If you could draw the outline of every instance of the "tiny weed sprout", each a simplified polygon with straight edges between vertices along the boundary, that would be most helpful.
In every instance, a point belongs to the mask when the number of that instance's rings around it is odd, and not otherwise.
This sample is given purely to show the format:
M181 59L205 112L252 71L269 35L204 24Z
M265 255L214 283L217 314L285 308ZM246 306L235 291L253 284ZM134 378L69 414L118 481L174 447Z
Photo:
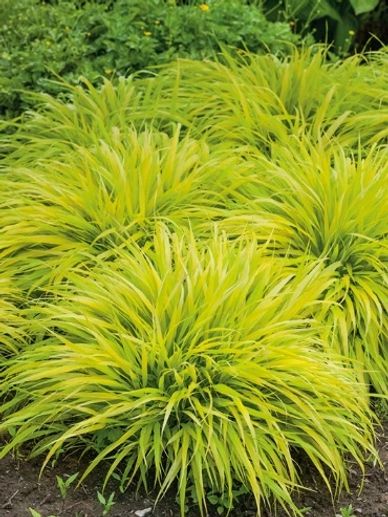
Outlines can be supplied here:
M105 498L105 497L102 493L98 491L97 494L98 501L99 501L103 508L103 512L102 515L104 516L108 514L115 503L114 500L115 492L112 492L108 498Z
M346 507L342 507L340 510L340 514L337 514L337 517L355 517L355 516L352 505L350 505Z
M175 490L182 517L189 509L204 517L210 509L229 512L246 495L253 496L258 513L275 507L300 517L307 511L297 507L295 493L303 487L298 459L303 456L335 497L348 487L348 465L354 461L364 473L367 460L378 462L375 440L376 411L384 417L388 393L387 302L387 103L388 66L387 51L331 62L326 47L294 50L288 58L242 53L237 57L224 51L217 61L181 60L159 68L158 73L104 81L100 89L84 78L77 87L60 83L66 94L60 99L36 93L36 110L25 114L0 143L0 410L1 458L23 446L46 467L76 448L84 453L81 474L56 478L63 499L74 482L81 482L93 471L104 466L104 483L97 495L105 516L114 504L114 492L107 499L103 494L111 477L123 493L131 484L155 494L156 503L171 490ZM213 7L207 13L195 8L204 21Z
M63 477L57 475L56 478L57 486L60 492L62 498L65 499L69 489L74 482L78 476L78 472L71 475L70 475Z

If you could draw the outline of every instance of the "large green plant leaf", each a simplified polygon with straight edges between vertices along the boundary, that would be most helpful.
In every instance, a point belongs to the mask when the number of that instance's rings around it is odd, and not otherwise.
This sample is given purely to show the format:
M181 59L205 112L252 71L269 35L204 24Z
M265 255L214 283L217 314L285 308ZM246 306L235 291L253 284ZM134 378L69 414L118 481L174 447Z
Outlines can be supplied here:
M352 31L356 31L357 27L357 19L351 12L347 12L343 14L341 19L341 23L336 24L335 32L334 37L335 48L344 53L348 52L351 45L351 40L350 35Z
M356 15L369 12L376 8L379 2L379 0L349 0L349 1L352 6L354 10Z
M305 20L312 21L327 16L339 22L341 21L341 17L338 11L331 5L330 0L288 0L287 4L287 9L292 16Z

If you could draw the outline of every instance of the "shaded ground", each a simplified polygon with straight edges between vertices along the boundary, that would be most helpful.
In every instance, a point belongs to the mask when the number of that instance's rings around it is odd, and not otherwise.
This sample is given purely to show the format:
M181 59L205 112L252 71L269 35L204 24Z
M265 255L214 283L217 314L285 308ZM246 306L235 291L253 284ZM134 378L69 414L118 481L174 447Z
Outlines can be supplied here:
M103 515L103 508L97 499L97 491L101 489L102 481L101 474L96 472L79 488L75 491L70 488L65 499L62 499L56 480L57 475L65 479L67 475L82 470L82 464L75 458L69 457L53 468L47 469L42 477L38 479L40 462L16 460L10 456L0 462L0 517L31 517L30 507L37 511L44 517L52 516L61 517L99 517ZM351 504L355 516L378 517L388 517L388 421L384 427L384 432L379 433L379 450L381 459L385 467L384 471L377 467L368 467L362 493L358 495L361 477L356 469L350 471L350 481L351 495L345 494L333 507L329 493L309 470L308 465L304 469L304 479L315 492L305 493L299 497L298 503L301 508L306 508L305 515L309 517L332 517ZM109 513L108 517L125 517L136 516L139 511L152 508L154 500L152 497L138 496L129 490L124 494L120 494L116 487L115 504ZM174 495L169 495L154 510L144 513L144 517L179 517L179 511L174 499ZM230 513L230 517L248 517L256 515L251 500L244 500L241 507ZM198 511L192 509L188 517L198 517ZM104 494L109 495L115 487L110 485ZM218 515L215 509L210 515ZM266 514L265 517L271 517L275 514ZM280 512L277 517L284 517Z

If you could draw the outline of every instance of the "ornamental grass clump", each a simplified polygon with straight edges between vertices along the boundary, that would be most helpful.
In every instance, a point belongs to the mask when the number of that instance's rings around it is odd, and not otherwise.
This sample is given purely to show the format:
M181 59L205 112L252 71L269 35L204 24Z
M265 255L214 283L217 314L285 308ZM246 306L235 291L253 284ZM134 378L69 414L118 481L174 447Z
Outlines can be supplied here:
M27 293L45 294L46 287L66 279L67 271L78 264L87 265L93 256L100 255L111 261L112 249L125 244L128 239L145 244L152 237L154 223L162 221L176 229L190 226L196 229L197 236L207 232L207 227L213 220L224 217L229 198L249 177L250 165L240 164L239 157L209 147L204 139L196 139L181 134L179 126L172 129L171 136L155 129L136 130L130 126L112 126L108 134L100 134L92 123L86 133L91 135L88 140L82 138L77 122L86 112L79 108L77 120L67 126L62 124L62 133L70 133L67 140L56 135L47 136L30 127L9 138L16 149L3 159L3 168L0 180L2 191L0 195L0 258L7 261L7 270L17 286ZM56 102L59 111L66 106ZM24 144L20 150L14 143ZM55 135L55 123L50 127Z
M134 243L116 250L116 261L108 263L97 260L91 272L75 270L68 274L68 283L56 286L55 301L40 301L36 335L45 334L14 358L8 359L1 376L2 418L0 432L12 432L12 438L1 450L1 458L13 449L30 442L32 456L47 453L45 464L56 454L76 449L96 451L94 458L84 473L83 478L104 461L110 461L106 479L117 473L125 487L135 479L147 488L157 487L161 498L174 482L183 516L189 489L203 514L206 510L207 493L218 493L232 506L234 489L244 488L254 495L258 512L265 505L275 504L298 513L291 494L300 482L294 454L303 452L330 488L346 485L347 454L362 467L366 455L374 455L372 418L364 385L356 381L352 369L321 346L321 323L315 320L321 293L333 284L332 272L321 263L293 269L281 266L277 258L257 249L256 239L239 239L232 243L224 236L215 234L207 244L197 242L192 232L181 238L160 226L148 251Z
M232 217L222 223L222 228L230 228L235 235L241 227L249 227L253 232L267 212L283 221L282 225L275 225L272 236L277 255L291 256L314 260L324 260L326 264L335 268L335 281L329 289L323 293L323 299L335 303L328 306L328 312L321 317L334 332L333 338L327 342L341 353L355 359L355 366L366 380L370 380L376 391L383 396L388 394L388 358L386 305L388 297L387 278L387 244L386 237L388 218L387 162L388 154L386 148L373 148L367 152L361 149L354 155L345 153L340 146L311 145L305 137L290 139L287 147L275 143L271 144L271 160L258 153L250 157L257 162L257 180L245 188L245 205L241 202L239 217Z
M212 141L230 140L235 143L249 144L268 152L268 142L277 141L287 145L287 140L290 136L308 133L313 141L325 136L328 141L335 135L343 146L356 149L360 141L365 145L387 141L388 100L386 86L388 79L387 52L383 50L366 56L357 55L342 61L332 62L328 60L327 49L323 47L313 47L296 51L288 58L282 60L272 55L241 54L240 59L232 58L225 52L219 62L182 60L164 69L156 80L160 87L155 90L161 114L169 107L174 116L199 134L207 134Z

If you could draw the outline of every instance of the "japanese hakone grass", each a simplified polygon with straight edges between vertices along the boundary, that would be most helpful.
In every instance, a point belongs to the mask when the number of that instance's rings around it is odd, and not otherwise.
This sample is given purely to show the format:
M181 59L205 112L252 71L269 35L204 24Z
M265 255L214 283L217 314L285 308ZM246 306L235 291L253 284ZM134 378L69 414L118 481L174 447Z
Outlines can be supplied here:
M383 51L364 56L358 55L342 61L331 63L327 61L327 47L315 47L304 50L296 50L289 58L281 60L271 55L259 56L247 53L239 59L232 58L226 53L220 56L219 62L204 62L184 60L164 68L155 80L155 97L162 113L168 105L175 118L182 121L200 134L206 133L211 141L230 141L256 146L265 151L269 140L286 143L289 136L307 132L313 140L319 139L325 132L328 140L335 134L345 146L356 148L360 141L367 145L384 141L387 136L387 124L388 111L386 86L388 79L387 53Z
M77 130L65 141L58 138L49 138L34 131L23 133L23 152L15 151L3 159L3 169L0 178L0 258L8 261L9 274L14 277L15 284L26 292L49 286L66 278L67 271L75 265L88 264L93 256L100 255L111 261L111 250L126 243L127 239L145 244L152 234L155 222L164 221L177 230L190 226L195 229L198 237L208 232L207 227L212 220L225 217L230 197L247 181L251 172L249 162L241 162L239 156L209 147L204 140L182 135L178 126L171 135L152 129L136 130L130 127L121 130L114 126L105 142L91 131L96 140L95 144L81 145L77 140Z
M309 257L313 260L319 259L336 268L336 280L323 295L324 299L336 303L328 306L328 312L322 316L335 330L331 345L343 354L355 359L361 374L365 374L379 394L388 395L388 363L386 303L388 298L387 279L387 260L388 252L386 236L388 222L387 149L375 147L368 152L361 149L356 154L348 155L334 142L330 149L326 144L312 146L306 138L291 138L287 147L273 143L271 147L271 160L256 152L257 181L245 186L245 209L241 201L241 214L224 221L221 226L236 234L243 225L253 231L267 212L283 220L283 224L274 226L272 237L278 255Z
M135 479L147 488L155 485L161 497L175 484L183 515L189 489L203 514L206 509L206 493L219 493L231 506L234 489L244 487L254 496L258 508L275 503L298 514L291 495L300 482L293 452L303 452L324 480L336 492L346 484L346 455L362 467L366 457L375 457L372 420L365 386L355 380L352 368L344 365L343 360L324 351L319 339L321 324L315 321L320 293L332 285L332 272L321 264L305 265L292 273L264 250L258 253L255 239L230 241L216 234L207 244L198 245L192 234L182 238L159 228L148 252L135 244L126 250L118 248L115 263L99 262L89 275L75 270L68 283L56 287L56 303L39 303L40 318L34 324L45 331L45 336L5 363L1 378L1 432L10 432L9 443L1 448L0 457L29 442L33 455L46 454L45 465L52 456L76 448L95 451L95 456L83 474L83 478L106 459L111 464L105 479L117 473L125 487Z
M206 135L208 143L229 141L259 146L263 151L272 140L286 144L289 136L307 132L314 141L325 134L329 141L334 134L344 146L356 148L360 141L367 145L384 141L387 136L388 107L386 85L388 81L387 52L383 50L366 55L356 55L344 60L329 62L327 47L318 46L296 50L287 58L281 59L271 55L241 54L239 58L233 58L224 50L217 61L181 60L161 67L152 74L140 74L120 79L114 83L106 79L101 89L82 78L80 86L61 84L69 103L41 94L32 94L39 114L27 114L16 137L6 144L6 149L13 148L23 154L21 147L25 131L31 146L31 136L38 136L37 147L44 136L51 144L39 152L53 155L64 150L63 143L71 144L95 145L102 139L109 144L113 131L124 131L130 124L142 131L146 125L171 133L174 124L179 123L193 135Z
M76 86L61 81L57 84L64 92L60 99L49 95L35 92L29 94L36 110L26 112L20 120L13 123L9 122L17 132L5 140L5 148L13 150L13 158L17 156L26 157L20 145L27 143L32 150L32 143L36 144L37 149L36 153L42 156L50 156L57 157L66 153L69 147L98 145L101 140L109 144L117 139L117 131L127 131L129 127L135 127L141 131L145 129L145 122L153 120L153 106L158 104L157 99L157 91L150 77L140 89L134 75L127 78L122 77L114 83L106 79L99 88L95 87L86 78L80 77L80 84Z

